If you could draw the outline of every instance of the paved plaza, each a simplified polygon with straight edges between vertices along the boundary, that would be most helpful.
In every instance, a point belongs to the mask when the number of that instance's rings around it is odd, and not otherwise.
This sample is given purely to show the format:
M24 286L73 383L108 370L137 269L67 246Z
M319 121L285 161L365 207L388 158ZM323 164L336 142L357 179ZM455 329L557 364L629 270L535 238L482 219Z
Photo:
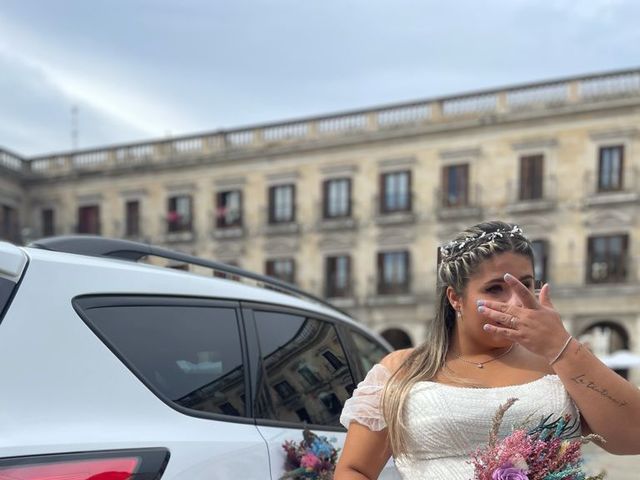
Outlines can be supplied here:
M585 459L585 466L587 471L591 474L596 474L605 469L607 474L605 478L608 480L640 480L640 455L628 456L621 456L609 454L595 445L590 444L583 447L583 455Z

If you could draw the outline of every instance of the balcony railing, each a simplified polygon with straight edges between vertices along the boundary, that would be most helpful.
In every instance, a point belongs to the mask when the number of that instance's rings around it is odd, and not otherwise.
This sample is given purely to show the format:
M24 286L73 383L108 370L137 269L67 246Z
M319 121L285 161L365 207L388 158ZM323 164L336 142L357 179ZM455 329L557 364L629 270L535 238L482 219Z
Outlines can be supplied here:
M557 206L557 179L555 175L549 175L542 178L541 195L531 195L539 192L523 192L520 182L512 180L507 181L506 187L507 197L507 209L510 213L527 212L537 212L551 210Z
M219 214L219 209L209 212L211 237L217 240L231 240L245 237L247 234L247 229L244 223L245 220L242 211L240 215L235 221L228 223L222 220Z
M147 241L151 230L149 223L149 218L141 215L135 220L129 220L132 222L127 226L127 219L114 219L112 226L113 232L116 236L134 241ZM109 231L104 233L109 234Z
M23 159L17 155L7 151L3 149L0 149L0 166L4 167L10 170L17 172L24 172L27 165Z
M372 198L372 204L375 208L374 212L375 222L379 225L387 225L403 223L414 223L416 220L415 208L415 192L409 192L399 195L392 195L387 197L385 203L383 195L374 195Z
M425 126L513 113L518 114L528 111L549 110L580 104L594 105L598 102L640 97L640 69L634 69L534 83L510 87L435 98L368 109L266 124L167 139L35 157L27 161L5 151L0 151L0 164L19 171L22 163L34 175L54 175L79 170L113 168L143 163L154 164L179 163L185 158L196 156L223 156L229 152L258 150L267 146L297 144L373 132L383 132L402 127Z
M301 233L301 226L297 219L298 214L295 211L296 207L294 207L294 217L289 221L280 220L275 222L271 216L269 207L263 206L260 213L261 217L262 233L266 235L285 235L289 234L294 235Z
M466 218L475 218L481 216L482 212L481 204L482 188L480 184L474 184L469 186L466 195L461 196L465 201L453 201L443 189L439 187L434 190L434 197L435 213L438 219L442 220Z
M619 188L604 188L600 183L598 171L587 171L584 175L584 181L585 203L590 206L619 204L624 203L634 203L640 201L640 175L637 168L635 166L625 168L622 173L621 183Z
M315 225L316 229L322 231L349 230L354 229L358 227L358 221L354 214L356 207L355 199L351 198L350 205L347 210L348 214L342 215L331 215L325 216L325 206L323 201L321 200L315 203L316 220Z

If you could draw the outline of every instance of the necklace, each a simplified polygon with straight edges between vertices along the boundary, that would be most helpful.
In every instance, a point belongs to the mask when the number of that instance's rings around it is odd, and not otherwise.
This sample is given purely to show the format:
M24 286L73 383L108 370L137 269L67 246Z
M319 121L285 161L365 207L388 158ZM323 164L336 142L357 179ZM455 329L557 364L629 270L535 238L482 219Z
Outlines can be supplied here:
M515 344L514 342L507 350L496 357L490 359L482 362L475 362L463 359L460 354L456 354L456 358L466 363L472 364L476 366L476 367L480 369L484 368L484 364L494 361L508 354L513 348Z

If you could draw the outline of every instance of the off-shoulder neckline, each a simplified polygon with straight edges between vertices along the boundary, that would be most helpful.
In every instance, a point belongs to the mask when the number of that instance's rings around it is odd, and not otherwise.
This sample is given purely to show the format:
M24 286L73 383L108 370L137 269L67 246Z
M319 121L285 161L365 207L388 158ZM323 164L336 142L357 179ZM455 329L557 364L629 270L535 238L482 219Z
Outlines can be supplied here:
M422 384L437 386L454 389L479 391L490 390L497 390L515 388L526 387L548 379L550 380L560 378L555 374L546 374L539 378L525 383L492 387L470 387L453 385L427 380L417 381L415 385ZM390 377L391 373L390 370L385 366L377 362L372 369L379 365Z

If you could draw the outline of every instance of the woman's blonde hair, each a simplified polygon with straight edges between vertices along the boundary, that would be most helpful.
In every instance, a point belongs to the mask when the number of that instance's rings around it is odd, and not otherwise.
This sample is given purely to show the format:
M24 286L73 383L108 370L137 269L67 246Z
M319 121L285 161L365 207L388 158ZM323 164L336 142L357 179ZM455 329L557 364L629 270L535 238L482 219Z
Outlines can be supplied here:
M437 270L436 303L435 318L427 324L426 341L415 348L389 380L384 389L382 399L382 409L388 428L388 435L392 453L397 457L407 453L407 445L404 418L404 408L408 394L417 382L432 379L445 364L446 357L456 320L456 314L447 297L447 287L451 286L458 295L463 296L468 282L483 261L499 253L512 252L524 255L531 259L533 266L533 250L530 241L523 236L521 230L515 225L497 221L491 221L475 225L462 232L440 251L444 253Z

